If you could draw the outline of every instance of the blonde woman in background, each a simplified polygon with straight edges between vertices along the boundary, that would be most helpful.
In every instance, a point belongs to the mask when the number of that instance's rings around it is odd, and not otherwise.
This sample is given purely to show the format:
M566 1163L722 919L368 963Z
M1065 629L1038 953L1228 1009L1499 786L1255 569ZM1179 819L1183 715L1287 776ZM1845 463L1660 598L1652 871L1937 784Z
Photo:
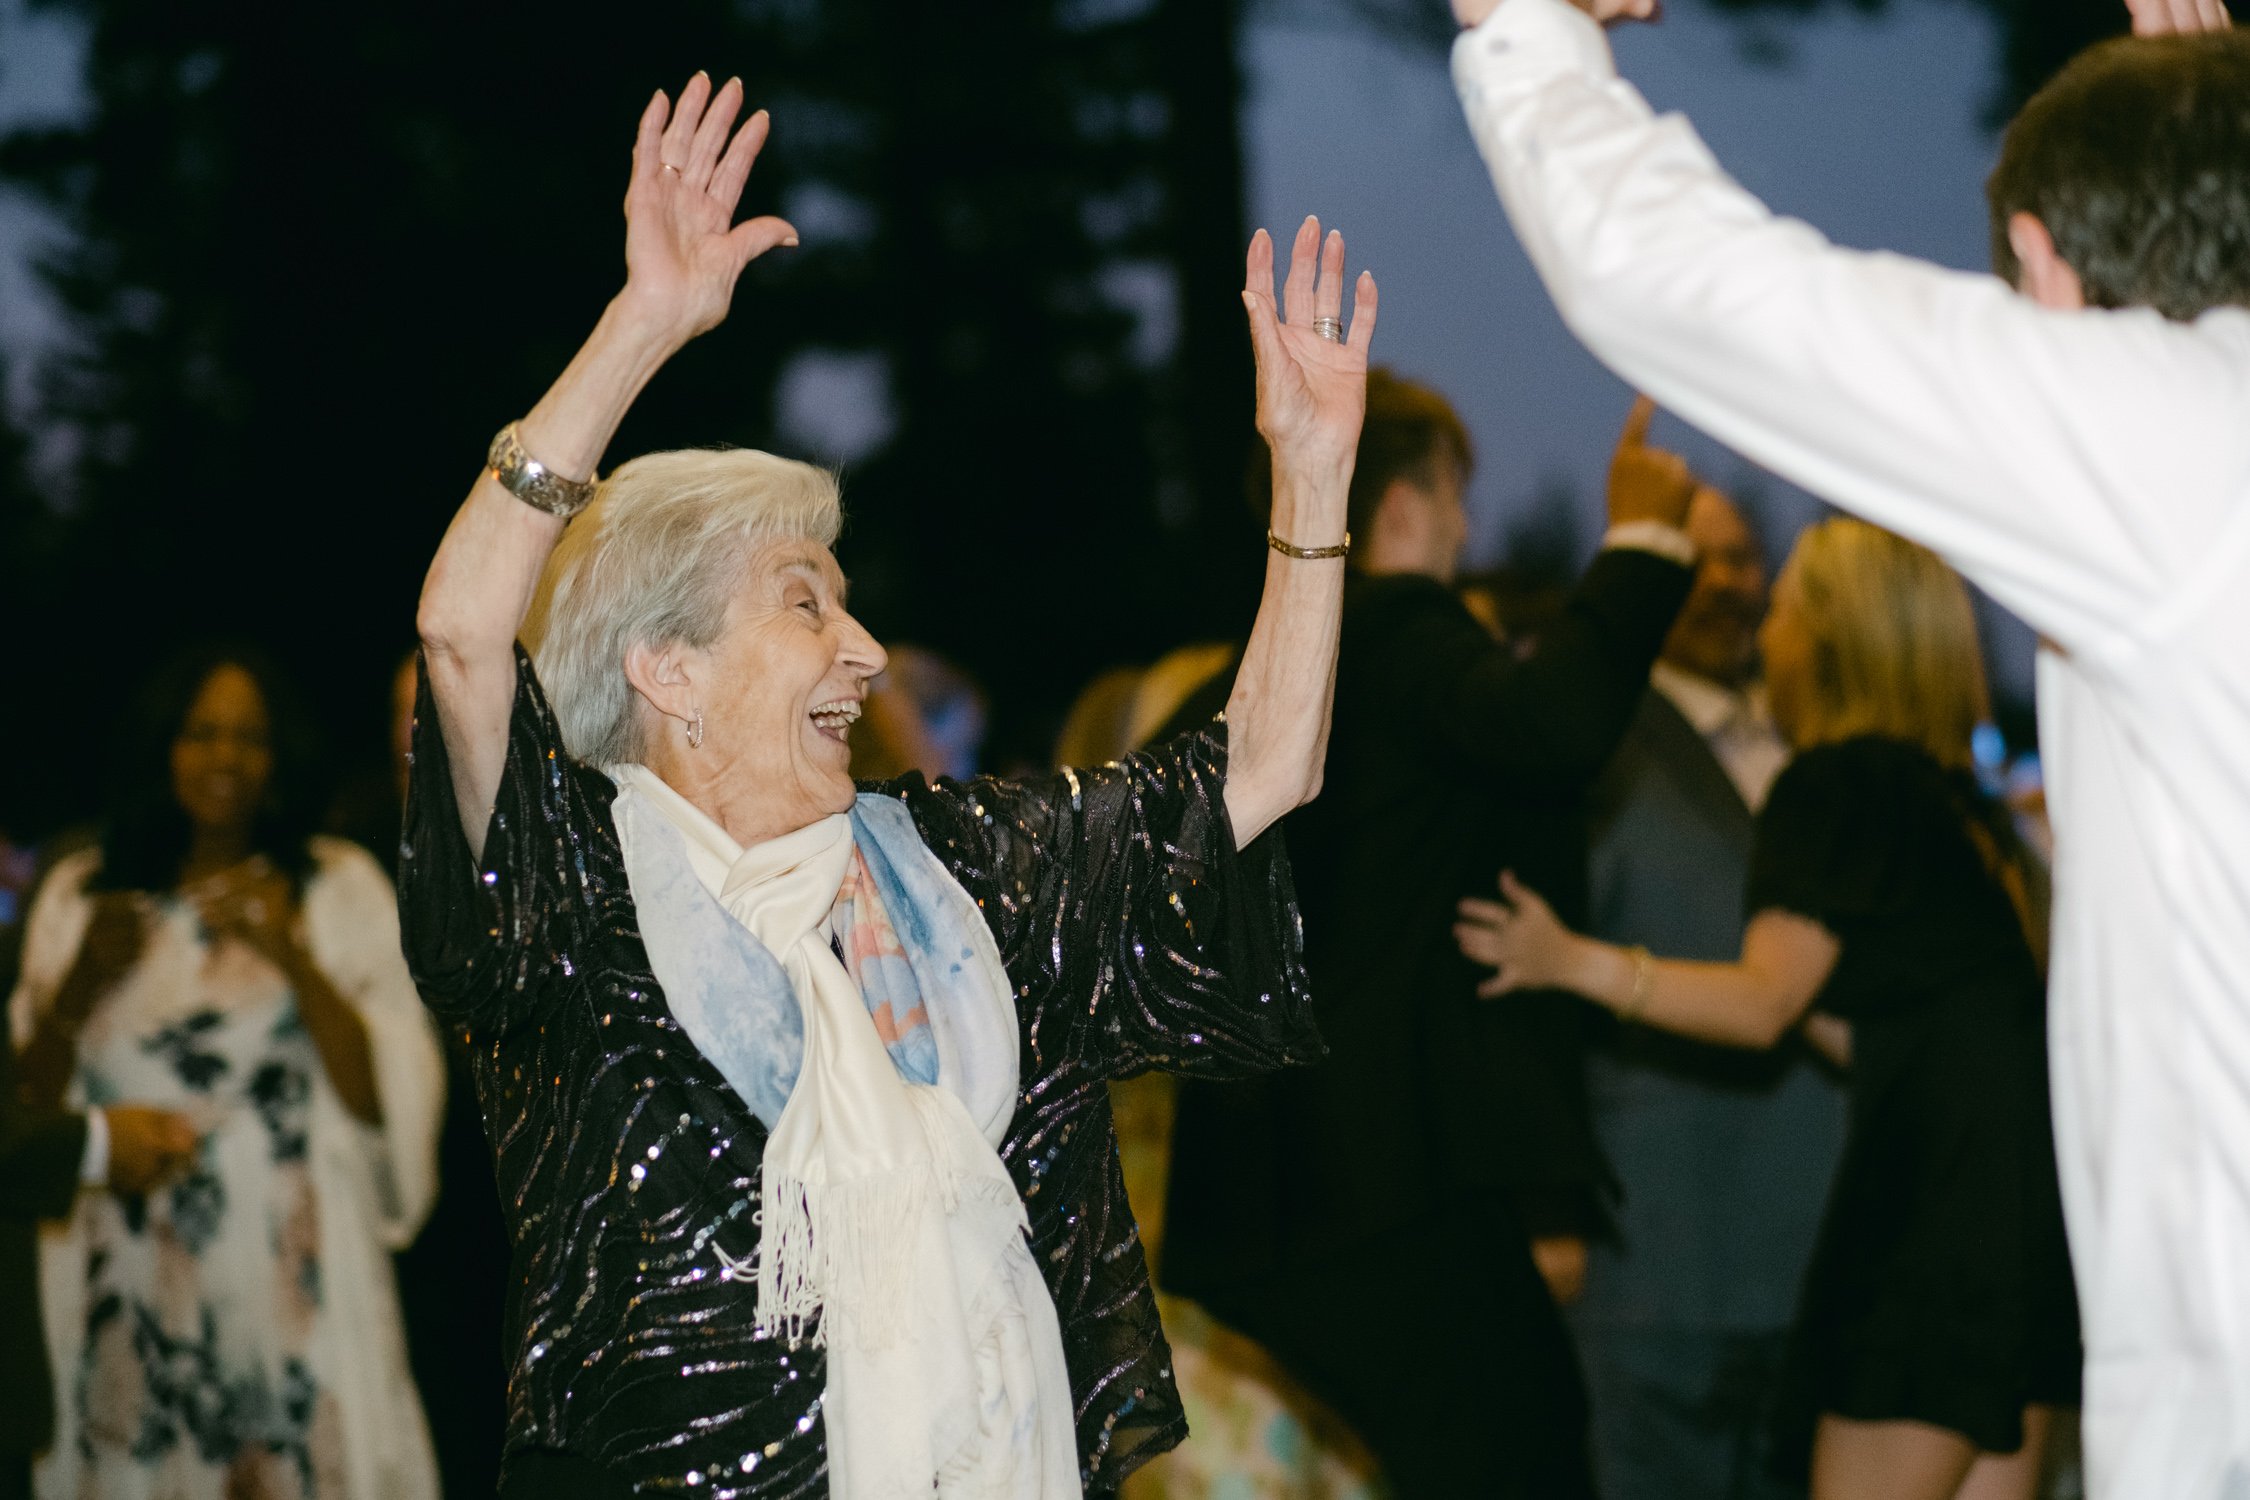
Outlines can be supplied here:
M1575 990L1632 1021L1720 1044L1766 1049L1800 1025L1850 1060L1851 1115L1845 1152L1798 1308L1777 1452L1820 1500L2030 1497L2035 1490L2052 1406L2076 1404L2080 1347L2049 1121L2042 976L2027 937L2019 854L2008 820L1971 776L1970 735L1989 710L1972 608L1962 582L1930 552L1862 522L1835 519L1807 531L1779 580L1761 641L1776 722L1798 752L1761 813L1744 905L1749 918L1739 959L1724 964L1666 960L1596 942L1565 929L1537 895L1504 876L1502 902L1463 902L1458 937L1470 958L1496 967L1482 994L1552 986Z

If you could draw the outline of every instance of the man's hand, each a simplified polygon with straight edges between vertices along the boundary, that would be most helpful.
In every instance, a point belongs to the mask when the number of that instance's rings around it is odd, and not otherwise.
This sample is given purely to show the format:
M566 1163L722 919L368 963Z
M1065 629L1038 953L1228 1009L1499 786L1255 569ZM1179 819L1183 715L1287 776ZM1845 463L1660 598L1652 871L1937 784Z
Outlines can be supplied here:
M1661 16L1661 0L1570 0L1573 4L1603 24L1627 20L1655 21ZM1452 0L1452 9L1460 25L1466 28L1481 24L1500 4L1502 0ZM2155 0L2134 0L2134 3L2155 3Z
M1638 397L1628 417L1610 467L1608 490L1609 525L1652 520L1676 528L1683 526L1698 483L1686 461L1677 454L1647 445L1647 433L1657 407L1646 395Z
M184 1117L167 1111L138 1105L108 1107L104 1112L109 1132L108 1185L116 1192L129 1195L146 1194L180 1175L193 1161L201 1143L193 1127Z
M2134 34L2142 36L2204 32L2230 29L2232 22L2225 5L2219 0L2127 0Z
M1564 1235L1534 1237L1530 1243L1532 1257L1556 1304L1564 1308L1573 1304L1583 1295L1588 1269L1588 1243L1583 1237Z

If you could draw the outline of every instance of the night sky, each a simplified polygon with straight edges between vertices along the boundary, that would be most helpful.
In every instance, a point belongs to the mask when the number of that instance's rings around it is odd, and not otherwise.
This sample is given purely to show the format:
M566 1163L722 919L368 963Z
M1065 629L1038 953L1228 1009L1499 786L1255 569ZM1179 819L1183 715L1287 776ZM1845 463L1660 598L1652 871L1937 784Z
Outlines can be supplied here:
M1599 478L1628 394L1568 337L1510 235L1452 98L1443 58L1347 30L1264 19L1250 26L1244 49L1249 88L1244 115L1251 220L1285 233L1308 210L1345 231L1354 262L1375 268L1385 293L1378 358L1453 395L1476 431L1482 462L1472 493L1475 561L1491 562L1544 487L1576 491L1585 545L1598 533ZM1663 27L1620 32L1622 66L1660 108L1685 109L1729 168L1777 208L1803 217L1837 240L1982 269L1987 245L1980 185L1995 144L1982 119L1996 83L1991 30L1983 15L1944 0L1911 0L1880 20L1845 14L1750 23L1718 16L1697 0L1675 0ZM72 109L77 42L68 22L0 0L0 128ZM0 194L0 335L20 391L30 358L55 327L25 261L42 228L23 202ZM1765 521L1778 547L1817 507L1805 497L1759 476ZM1659 430L1724 484L1747 477L1743 464L1675 423ZM1995 642L2003 691L2028 694L2029 639L2009 622ZM839 409L826 419L835 428L881 428Z

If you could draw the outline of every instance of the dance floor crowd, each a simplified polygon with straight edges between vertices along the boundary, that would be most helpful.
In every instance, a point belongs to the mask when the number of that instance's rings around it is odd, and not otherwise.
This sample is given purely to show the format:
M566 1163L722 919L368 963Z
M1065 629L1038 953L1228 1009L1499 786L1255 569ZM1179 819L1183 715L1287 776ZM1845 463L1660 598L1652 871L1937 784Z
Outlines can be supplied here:
M1249 243L1242 299L1258 381L1253 503L1268 520L1264 590L1242 633L1127 667L1093 662L1047 757L989 756L983 689L939 651L875 639L849 611L836 477L792 458L728 448L610 457L619 422L676 351L726 324L747 263L798 244L783 219L742 215L768 119L704 74L650 100L633 147L622 286L546 396L495 436L399 635L387 746L328 746L255 642L190 643L141 685L99 820L5 855L0 1068L0 1500L428 1500L450 1496L1420 1497L2230 1500L2250 1487L2250 499L2250 45L2214 0L2131 0L2136 33L2078 58L2010 126L1991 185L1996 276L1842 251L1768 212L1615 74L1602 25L1654 19L1654 0L1456 0L1455 85L1514 228L1575 334L1638 390L1598 477L1607 527L1574 576L1463 572L1475 451L1455 399L1376 361L1378 284L1317 221ZM1781 539L1651 434L1661 408L1835 504L1837 514ZM1970 581L2039 631L2039 754L1998 740Z

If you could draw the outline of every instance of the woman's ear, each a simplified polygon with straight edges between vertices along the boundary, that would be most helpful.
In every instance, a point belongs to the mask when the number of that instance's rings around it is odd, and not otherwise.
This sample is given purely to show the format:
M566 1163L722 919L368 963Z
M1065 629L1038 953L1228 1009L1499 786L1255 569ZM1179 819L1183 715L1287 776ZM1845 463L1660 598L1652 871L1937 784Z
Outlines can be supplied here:
M2073 311L2084 310L2087 305L2079 274L2062 258L2046 225L2032 213L2019 211L2008 219L2008 237L2019 266L2018 290L2039 304L2052 310Z
M657 714L690 724L701 709L693 657L698 654L676 642L657 646L641 643L628 647L624 660L624 672L632 688Z

